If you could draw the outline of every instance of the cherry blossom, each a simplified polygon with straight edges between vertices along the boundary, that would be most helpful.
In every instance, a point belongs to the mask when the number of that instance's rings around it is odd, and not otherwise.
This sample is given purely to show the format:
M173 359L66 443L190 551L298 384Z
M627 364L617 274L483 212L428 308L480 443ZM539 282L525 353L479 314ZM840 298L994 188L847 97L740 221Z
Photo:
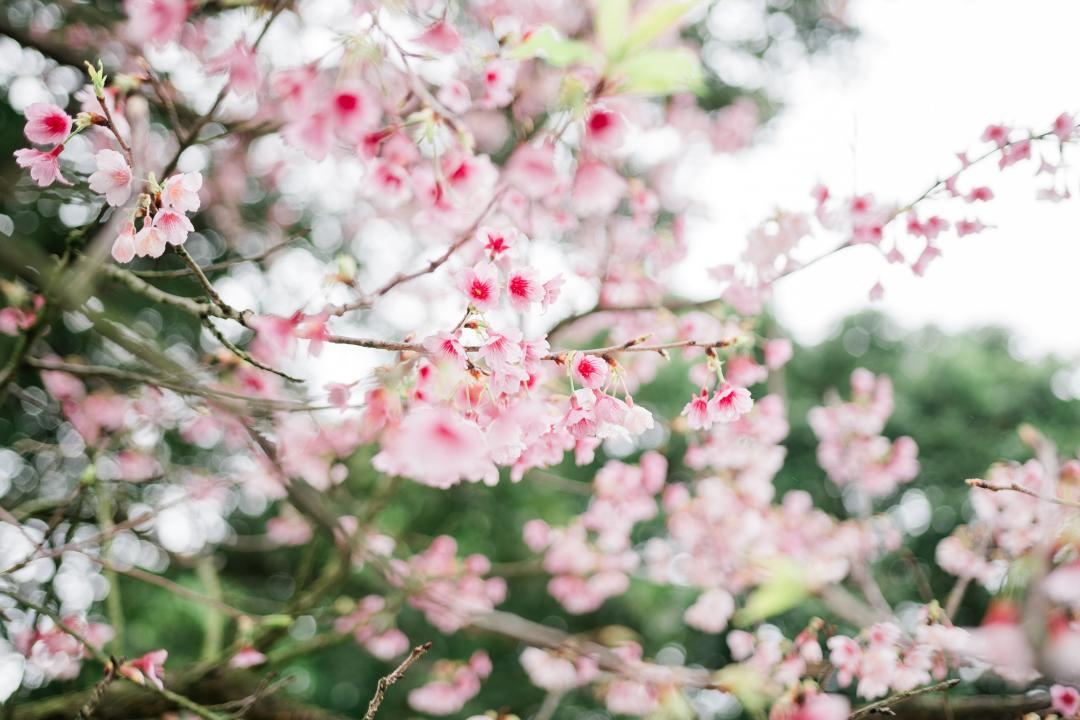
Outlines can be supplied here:
M149 652L136 659L127 661L120 666L117 672L121 675L140 685L150 684L160 690L164 688L163 682L164 664L168 656L167 650L162 649Z
M123 206L131 195L132 175L131 170L123 156L114 150L105 149L99 151L95 156L97 169L89 178L89 185L91 190L105 195L109 205L116 206Z
M46 103L33 103L25 108L24 113L27 121L24 130L25 137L33 143L41 145L61 145L66 141L73 127L73 119L60 108L54 105Z
M59 156L63 149L64 145L58 145L51 151L46 153L32 148L20 149L15 151L16 162L21 167L29 169L31 177L40 187L47 187L56 182L66 185L72 184L61 175L59 163Z

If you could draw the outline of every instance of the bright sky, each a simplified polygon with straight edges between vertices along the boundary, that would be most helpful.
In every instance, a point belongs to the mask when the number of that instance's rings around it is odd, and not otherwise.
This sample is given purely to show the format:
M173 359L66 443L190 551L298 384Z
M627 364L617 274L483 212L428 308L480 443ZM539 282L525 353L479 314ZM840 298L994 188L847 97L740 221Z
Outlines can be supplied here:
M752 227L775 208L810 209L808 190L820 180L838 194L870 192L883 201L911 201L938 178L957 168L954 152L971 149L991 121L1046 129L1059 112L1080 110L1080 93L1068 69L1075 66L1076 28L1080 26L1080 2L1068 0L854 0L850 15L863 36L841 57L822 59L789 75L779 94L789 104L756 147L713 167L708 187L716 189L716 220L698 240L697 257L711 263L728 258ZM879 255L868 249L852 249L783 281L776 298L776 313L799 341L820 341L841 317L871 305L866 294L880 272L887 295L877 306L908 327L933 322L949 330L990 323L1007 325L1019 334L1023 353L1080 354L1080 333L1077 328L1080 209L1075 200L1058 204L1035 200L1034 165L1023 165L1000 174L994 165L983 176L998 197L976 215L997 229L943 243L944 254L921 279L905 271L890 272Z

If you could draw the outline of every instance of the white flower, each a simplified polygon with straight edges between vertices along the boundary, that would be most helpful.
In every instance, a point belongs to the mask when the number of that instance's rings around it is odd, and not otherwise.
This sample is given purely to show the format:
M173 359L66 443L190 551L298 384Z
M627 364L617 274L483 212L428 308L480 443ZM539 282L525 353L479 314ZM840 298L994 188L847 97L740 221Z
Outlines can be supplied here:
M131 194L132 172L125 159L120 153L113 150L105 149L98 152L95 156L97 169L89 178L89 188L95 192L104 194L108 205L113 206L121 206L126 203Z

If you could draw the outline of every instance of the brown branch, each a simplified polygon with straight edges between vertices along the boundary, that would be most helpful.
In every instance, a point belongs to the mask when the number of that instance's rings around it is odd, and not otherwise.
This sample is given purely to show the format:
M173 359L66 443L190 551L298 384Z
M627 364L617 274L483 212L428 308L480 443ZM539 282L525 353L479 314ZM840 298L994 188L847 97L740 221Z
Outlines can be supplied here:
M383 700L386 690L402 678L409 668L424 656L432 646L432 642L427 642L414 648L408 657L392 672L388 675L379 679L375 693L369 704L363 720L373 720Z
M252 256L234 258L201 266L200 270L204 273L225 269L240 264L250 262L259 262L290 245L292 241L286 240ZM196 273L189 267L171 270L135 270L131 273L143 279L169 278L176 278L189 276Z
M1062 506L1076 509L1080 509L1080 502L1067 499L1056 496L1045 495L1037 492L1020 484L1013 482L1006 485L994 485L978 478L972 478L965 481L969 486L995 492L1012 491L1024 494L1042 501Z
M400 272L371 294L350 303L336 306L330 306L326 310L330 315L341 316L350 311L370 307L377 300L388 293L399 285L433 272L446 263L449 258L471 238L480 224L502 196L504 189L495 192L491 199L466 230L461 233L447 248L440 256L428 262L426 266L408 273Z
M211 302L220 309L224 317L246 325L248 315L253 314L251 310L238 311L224 302L202 270L182 245L176 245L172 247L173 252L183 260L205 291Z
M891 706L921 695L939 692L946 692L959 683L960 679L951 679L936 684L896 694L876 702L864 706L856 710L849 715L849 720L858 720L873 714L896 714L891 711Z

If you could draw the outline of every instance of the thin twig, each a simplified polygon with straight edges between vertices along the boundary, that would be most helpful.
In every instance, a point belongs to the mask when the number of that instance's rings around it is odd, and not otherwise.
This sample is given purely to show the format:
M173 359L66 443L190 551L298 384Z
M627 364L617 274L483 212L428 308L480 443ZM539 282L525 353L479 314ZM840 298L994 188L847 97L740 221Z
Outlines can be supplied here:
M238 311L225 303L197 263L182 245L171 246L174 253L182 259L202 286L212 303L218 307L226 317L246 325L246 315L252 314L250 310Z
M896 694L879 701L864 706L856 710L849 715L849 720L858 720L873 714L888 712L892 705L900 703L917 696L938 692L945 692L959 683L960 679L951 679L936 684Z
M222 270L240 264L250 262L259 262L290 245L292 241L286 240L252 256L238 257L201 266L200 270L204 273ZM189 276L196 273L189 267L171 270L136 270L131 272L141 278L150 279L179 278Z
M1055 496L1044 495L1024 486L1014 482L1004 485L994 485L983 480L974 478L965 481L967 485L978 488L996 492L1007 491L1012 491L1024 494L1049 503L1071 508L1080 509L1080 501L1075 501Z
M505 188L494 193L491 199L470 225L453 241L441 255L427 263L424 267L407 273L399 272L374 292L349 303L341 305L327 307L326 312L330 315L340 316L350 311L370 307L375 301L388 293L399 285L433 272L446 263L453 254L472 238L479 225L503 195Z
M300 378L293 377L282 371L265 364L255 358L245 350L237 346L225 337L223 333L207 318L204 322L205 326L218 341L227 349L237 357L253 366L281 377L291 382L303 382Z
M387 689L401 679L411 666L430 650L432 643L427 642L422 645L415 647L407 658L392 672L378 681L375 693L369 704L363 720L373 720L382 702Z

